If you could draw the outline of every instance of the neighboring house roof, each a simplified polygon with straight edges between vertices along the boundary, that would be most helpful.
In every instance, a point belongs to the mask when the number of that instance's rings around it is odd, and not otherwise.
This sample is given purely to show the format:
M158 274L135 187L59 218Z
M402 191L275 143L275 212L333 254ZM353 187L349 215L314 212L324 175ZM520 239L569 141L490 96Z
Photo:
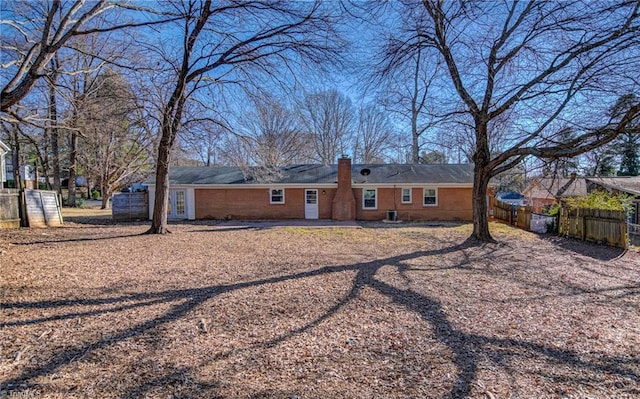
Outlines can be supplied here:
M582 196L587 194L587 186L585 178L573 178L545 178L537 179L530 184L524 191L523 194L528 198L550 199L570 197Z
M321 165L305 164L291 166L271 171L262 168L252 167L245 168L224 166L214 167L172 167L169 171L169 180L171 185L227 185L264 184L335 184L337 180L337 165ZM442 184L473 185L473 165L469 164L354 164L352 168L352 181L357 184ZM155 179L151 178L146 183L155 185Z
M496 195L496 198L503 200L519 200L525 198L522 194L514 192L501 192Z
M599 177L587 178L589 183L595 183L595 184L605 188L617 190L623 192L634 195L640 195L640 176L635 176L625 177L619 176L621 177Z
M0 140L0 154L2 154L8 152L10 149L11 148Z

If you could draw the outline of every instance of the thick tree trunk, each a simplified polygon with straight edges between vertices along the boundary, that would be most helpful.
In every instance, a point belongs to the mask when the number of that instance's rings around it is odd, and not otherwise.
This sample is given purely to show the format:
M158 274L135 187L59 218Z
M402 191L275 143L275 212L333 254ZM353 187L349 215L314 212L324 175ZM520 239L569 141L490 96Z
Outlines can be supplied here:
M167 212L169 188L169 165L171 149L170 141L165 135L166 132L163 132L163 136L159 146L156 173L156 181L154 207L152 222L151 228L146 233L153 234L165 234L169 232L167 226Z
M489 231L488 215L487 198L486 198L489 179L486 176L485 169L475 164L474 171L474 181L472 198L473 220L473 232L470 238L483 242L490 242L494 241Z
M476 151L473 156L474 164L474 180L472 196L473 222L473 231L470 238L477 241L484 242L494 242L494 241L489 231L487 197L487 190L490 178L490 171L488 166L490 159L490 152L488 142L486 115L481 115L476 117Z

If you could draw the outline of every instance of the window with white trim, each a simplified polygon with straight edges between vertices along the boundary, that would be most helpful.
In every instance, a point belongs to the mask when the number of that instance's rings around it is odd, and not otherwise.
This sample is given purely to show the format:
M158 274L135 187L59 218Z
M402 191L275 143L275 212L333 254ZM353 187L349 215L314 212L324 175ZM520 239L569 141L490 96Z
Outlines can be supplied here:
M438 205L437 194L437 188L424 188L423 201L423 205L426 206L436 206Z
M404 204L408 204L412 203L412 189L410 188L402 188L401 193L402 199L401 197L401 202Z
M377 189L364 189L362 190L363 196L363 209L368 210L377 209Z
M271 188L270 191L270 204L283 204L285 203L285 199L284 188Z

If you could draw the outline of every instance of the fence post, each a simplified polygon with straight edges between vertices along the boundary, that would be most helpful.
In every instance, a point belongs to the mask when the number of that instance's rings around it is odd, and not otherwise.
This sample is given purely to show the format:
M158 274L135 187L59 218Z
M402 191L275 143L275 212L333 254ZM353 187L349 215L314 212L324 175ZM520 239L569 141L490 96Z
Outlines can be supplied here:
M19 215L20 219L21 227L29 227L27 215L26 210L26 194L24 189L21 189L19 193Z

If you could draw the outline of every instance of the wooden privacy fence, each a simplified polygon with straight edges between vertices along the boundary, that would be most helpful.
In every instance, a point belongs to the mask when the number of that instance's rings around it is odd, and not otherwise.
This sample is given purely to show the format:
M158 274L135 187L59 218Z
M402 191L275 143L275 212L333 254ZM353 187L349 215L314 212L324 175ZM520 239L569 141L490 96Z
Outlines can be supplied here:
M518 206L497 200L494 205L494 218L501 220L511 225L513 225L526 230L530 230L531 222L532 207L526 206Z
M115 221L120 221L142 219L149 219L149 207L148 192L132 192L130 193L120 193L113 196L112 203L112 219Z
M515 216L516 211L512 205L508 203L496 200L494 204L494 218L498 219L505 222L509 224L514 224Z
M19 209L20 205L20 197L19 190L15 189L0 189L0 228L20 228L20 213Z
M531 230L532 207L526 206L517 206L516 209L516 226L522 229Z
M612 211L586 208L570 209L566 207L562 207L560 211L559 234L565 236L598 243L602 243L617 247L626 248L628 240L627 225L624 211Z

